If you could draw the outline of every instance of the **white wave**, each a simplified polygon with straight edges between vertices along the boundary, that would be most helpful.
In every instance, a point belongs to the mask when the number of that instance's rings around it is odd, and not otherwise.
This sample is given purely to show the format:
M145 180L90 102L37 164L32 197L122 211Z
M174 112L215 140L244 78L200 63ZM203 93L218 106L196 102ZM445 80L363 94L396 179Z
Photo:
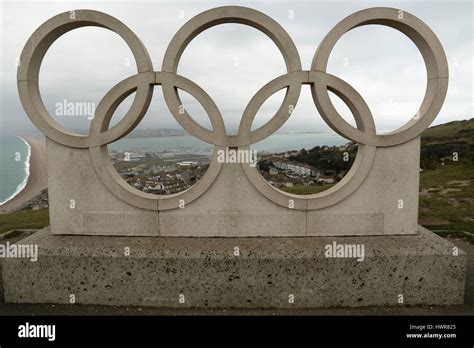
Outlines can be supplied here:
M16 196L26 187L30 174L30 166L31 148L30 144L23 138L19 136L16 136L19 138L25 143L28 149L27 157L25 161L24 160L25 168L25 177L23 181L18 185L14 193L8 198L4 201L0 202L0 206L6 203L12 199Z

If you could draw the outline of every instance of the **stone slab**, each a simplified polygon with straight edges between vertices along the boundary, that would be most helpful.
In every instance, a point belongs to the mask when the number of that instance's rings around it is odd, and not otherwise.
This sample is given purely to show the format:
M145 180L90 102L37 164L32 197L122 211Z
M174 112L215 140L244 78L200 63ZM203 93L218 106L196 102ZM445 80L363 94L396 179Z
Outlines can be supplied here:
M451 305L463 303L466 266L466 255L461 249L457 256L453 255L454 244L419 226L417 235L396 236L239 238L57 236L51 233L48 227L20 241L21 244L37 244L39 248L38 262L17 258L7 258L2 260L5 301L15 303L69 303L72 293L77 304L92 304L173 307L301 308L347 306ZM353 258L327 258L324 254L325 246L334 242L341 244L359 244L365 246L365 259L360 262ZM234 256L236 246L239 250L239 256ZM399 303L399 295L403 295L403 304ZM294 304L288 300L294 295ZM127 249L131 254L125 256Z
M113 194L100 180L96 173L88 150L65 147L47 138L48 164L48 179L51 228L52 234L77 235L163 236L178 237L281 237L346 235L415 234L417 229L419 177L419 159L420 139L418 137L397 147L377 148L372 169L360 186L347 198L331 206L316 210L303 211L280 206L258 192L245 174L240 164L224 164L217 178L205 193L183 209L161 210L147 210L133 206ZM403 208L399 208L399 200L403 200ZM75 203L71 209L71 199Z

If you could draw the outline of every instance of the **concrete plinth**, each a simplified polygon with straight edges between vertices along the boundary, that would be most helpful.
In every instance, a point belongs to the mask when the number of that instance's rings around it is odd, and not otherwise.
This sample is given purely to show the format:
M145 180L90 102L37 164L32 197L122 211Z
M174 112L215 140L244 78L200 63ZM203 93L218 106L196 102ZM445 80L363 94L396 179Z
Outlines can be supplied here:
M254 307L261 308L354 306L447 305L463 303L466 266L466 254L448 241L421 227L416 235L396 236L241 238L131 237L67 236L52 235L47 228L18 242L22 244L37 244L39 248L38 262L32 262L28 259L10 258L3 259L3 283L6 302L25 303L70 303L71 298L81 304L129 305L171 307ZM353 258L326 258L325 246L334 242L341 244L364 244L365 256L362 263Z
M48 188L51 232L58 235L103 235L148 237L152 236L183 237L272 237L334 236L415 234L417 229L418 209L420 137L401 145L375 150L372 168L358 188L347 197L328 207L313 209L311 200L302 195L290 195L275 189L253 168L256 173L249 179L241 164L224 163L211 186L204 191L200 197L192 201L180 194L176 195L175 207L182 198L185 205L185 209L158 210L158 195L147 195L154 197L150 203L155 209L145 209L134 206L124 198L129 197L131 201L137 203L125 193L129 191L140 192L123 181L123 188L110 178L100 178L94 168L94 162L89 150L65 147L47 138L48 162ZM294 201L295 209L288 209L289 198ZM398 207L401 199L403 203L403 208ZM70 206L71 199L74 203L74 209Z

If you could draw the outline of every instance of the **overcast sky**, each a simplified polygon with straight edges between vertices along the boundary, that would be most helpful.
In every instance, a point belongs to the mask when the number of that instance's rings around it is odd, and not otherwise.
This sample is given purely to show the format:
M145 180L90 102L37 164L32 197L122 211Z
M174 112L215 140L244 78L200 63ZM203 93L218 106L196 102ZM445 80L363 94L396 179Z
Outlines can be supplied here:
M376 6L388 6L402 9L416 15L432 28L444 46L450 67L450 81L447 99L434 124L473 117L473 7L471 1L368 1L231 1L101 1L76 3L72 1L39 2L1 1L1 102L0 111L1 129L10 133L25 133L35 129L24 112L19 101L16 84L16 62L25 43L34 30L46 20L61 12L82 8L94 9L110 14L125 23L143 42L151 56L155 70L159 70L167 46L175 32L190 18L210 8L226 5L242 5L261 11L275 19L292 37L299 52L304 70L309 69L315 50L326 33L341 20L355 11ZM413 116L421 102L426 88L426 73L422 57L413 43L402 34L390 28L372 25L353 30L342 37L331 54L327 71L349 82L363 97L373 112L379 134L390 131L402 125ZM229 133L236 129L244 109L251 98L263 85L286 72L283 58L274 43L258 30L239 24L225 24L207 30L194 39L185 50L177 72L192 80L206 90L220 109ZM133 56L120 37L106 29L87 27L69 32L54 43L44 59L40 74L40 86L44 102L51 114L55 114L57 103L70 102L98 103L108 90L121 80L136 73ZM282 130L328 130L313 104L309 88L305 87L293 114ZM160 86L155 88L153 102L139 128L180 128L164 104ZM268 100L259 112L253 125L254 129L269 120L278 108L284 95L281 91ZM191 115L204 126L211 127L203 110L193 98L181 93L184 104ZM54 116L63 125L71 129L86 128L89 122L86 116ZM354 124L347 108L334 96L335 104L345 119ZM124 114L132 99L133 94L123 104L114 117L113 124Z

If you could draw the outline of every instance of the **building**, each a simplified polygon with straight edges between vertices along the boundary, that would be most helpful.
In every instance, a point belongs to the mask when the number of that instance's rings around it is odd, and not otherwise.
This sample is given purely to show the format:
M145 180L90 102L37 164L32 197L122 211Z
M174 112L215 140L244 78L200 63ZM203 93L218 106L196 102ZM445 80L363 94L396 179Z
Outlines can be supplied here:
M183 166L194 166L198 164L198 162L194 161L181 161L183 162L179 162L178 165Z
M320 176L317 180L318 183L323 184L334 184L335 182L334 178L329 176Z
M282 158L273 158L271 160L274 167L282 170L287 171L303 176L309 176L313 175L313 172L317 172L317 171L313 166L306 164L304 164L287 160Z
M146 155L145 154L137 153L129 153L128 159L126 155L125 157L127 161L127 159L130 161L142 161L146 159Z

